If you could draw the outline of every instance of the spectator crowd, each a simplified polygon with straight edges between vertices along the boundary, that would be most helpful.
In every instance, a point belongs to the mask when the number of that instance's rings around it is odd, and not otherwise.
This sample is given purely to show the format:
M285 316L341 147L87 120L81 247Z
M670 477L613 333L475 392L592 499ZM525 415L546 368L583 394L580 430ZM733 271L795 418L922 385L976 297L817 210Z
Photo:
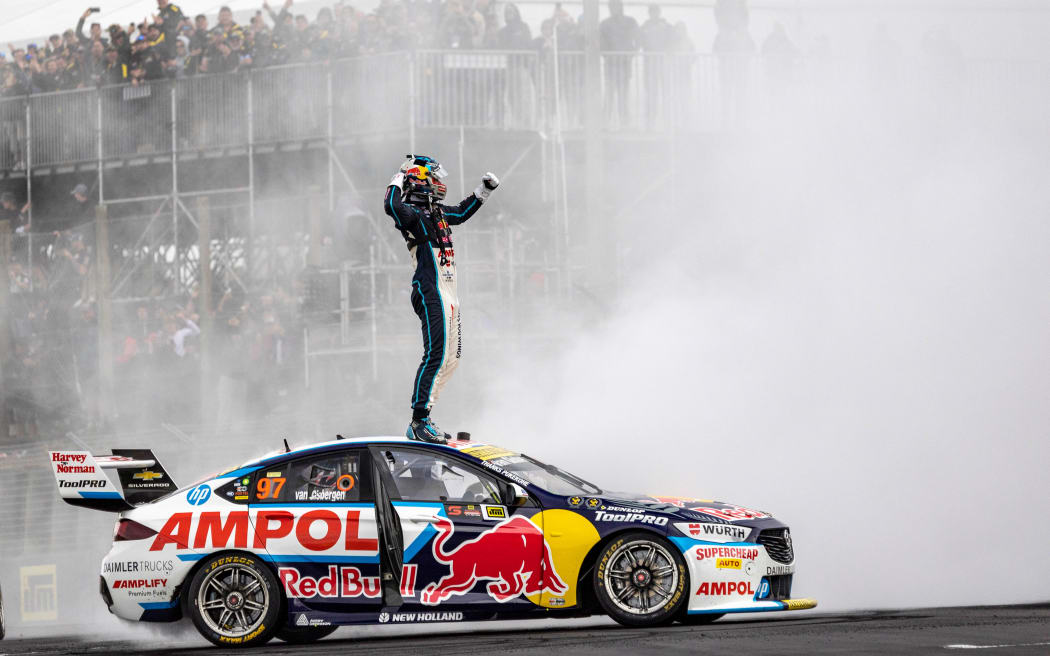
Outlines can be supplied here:
M558 4L536 32L523 21L517 5L489 0L381 0L375 10L366 14L340 2L320 9L312 21L304 14L295 12L292 0L275 9L266 2L245 24L238 24L230 7L221 7L214 23L204 14L191 15L169 0L157 0L157 13L136 24L103 26L98 22L87 23L98 8L87 8L74 27L51 35L44 44L31 43L23 47L9 44L10 55L2 61L2 95L11 96L197 75L234 72L252 68L417 49L457 49L542 50L552 48L556 39L561 50L579 50L583 44L579 21ZM601 26L602 49L612 51L691 51L693 47L683 24L670 25L654 4L649 10L649 19L641 26L632 18L623 16L622 0L609 0L610 15Z
M144 420L155 422L193 421L199 418L202 369L202 328L211 325L212 378L221 382L225 407L216 409L222 419L252 413L261 416L276 408L298 376L300 346L294 345L301 334L304 301L301 275L284 283L255 289L250 293L238 286L214 289L212 308L202 308L198 286L175 294L169 280L136 285L126 299L113 301L110 363L118 387L110 417L130 427ZM43 430L78 430L94 426L99 420L98 392L100 383L99 316L94 226L88 223L50 233L37 233L31 246L24 234L12 234L5 312L9 333L2 364L3 421L0 445L35 437ZM111 259L126 251L129 244L111 244ZM0 208L10 214L11 198L6 192L0 200Z

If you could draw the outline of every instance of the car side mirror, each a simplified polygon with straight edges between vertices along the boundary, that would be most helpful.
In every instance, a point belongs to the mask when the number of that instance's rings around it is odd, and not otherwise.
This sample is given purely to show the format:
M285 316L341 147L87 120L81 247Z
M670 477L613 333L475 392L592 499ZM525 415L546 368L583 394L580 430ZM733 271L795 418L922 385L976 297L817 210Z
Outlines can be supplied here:
M529 497L528 493L519 485L515 483L510 483L508 487L509 506L516 507L522 506L528 503Z

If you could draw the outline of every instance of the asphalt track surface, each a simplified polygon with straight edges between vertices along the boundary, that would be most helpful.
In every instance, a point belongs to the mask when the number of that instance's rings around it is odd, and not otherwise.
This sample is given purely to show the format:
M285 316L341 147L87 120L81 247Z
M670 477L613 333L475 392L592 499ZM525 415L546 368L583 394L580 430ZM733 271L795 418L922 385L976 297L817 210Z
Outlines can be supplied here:
M143 630L140 637L118 641L95 638L56 637L0 641L0 656L39 654L152 654L207 655L260 653L265 655L306 654L313 656L371 654L568 654L576 656L630 654L909 654L1050 654L1050 603L1038 605L872 611L845 613L796 612L762 617L747 616L704 626L675 626L652 629L624 629L604 618L556 621L530 621L507 624L484 623L397 627L342 628L331 636L313 645L291 646L276 640L257 650L232 650L213 648L190 632L160 634Z

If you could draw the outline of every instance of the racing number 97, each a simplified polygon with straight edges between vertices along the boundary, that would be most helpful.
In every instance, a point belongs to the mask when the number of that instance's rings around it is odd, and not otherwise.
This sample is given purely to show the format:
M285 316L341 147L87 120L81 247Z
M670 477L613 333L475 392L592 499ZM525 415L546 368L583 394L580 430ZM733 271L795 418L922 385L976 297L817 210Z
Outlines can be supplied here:
M260 478L257 482L256 499L266 499L268 498L278 499L282 488L286 480L284 477L277 477L275 478Z

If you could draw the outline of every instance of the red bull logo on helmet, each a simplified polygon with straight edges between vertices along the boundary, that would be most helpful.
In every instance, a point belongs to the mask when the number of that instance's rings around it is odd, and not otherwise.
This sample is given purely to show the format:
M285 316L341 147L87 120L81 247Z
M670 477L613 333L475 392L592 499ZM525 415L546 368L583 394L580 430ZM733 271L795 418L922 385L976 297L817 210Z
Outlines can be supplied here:
M453 596L469 593L478 581L490 581L486 591L497 601L502 603L521 596L548 592L558 595L562 594L569 588L555 571L549 547L544 540L542 531L527 518L517 516L500 523L471 540L466 541L447 551L445 545L454 532L453 524L446 518L436 518L435 523L439 533L432 543L433 556L438 562L449 565L450 573L423 589L420 600L425 604L434 606Z

